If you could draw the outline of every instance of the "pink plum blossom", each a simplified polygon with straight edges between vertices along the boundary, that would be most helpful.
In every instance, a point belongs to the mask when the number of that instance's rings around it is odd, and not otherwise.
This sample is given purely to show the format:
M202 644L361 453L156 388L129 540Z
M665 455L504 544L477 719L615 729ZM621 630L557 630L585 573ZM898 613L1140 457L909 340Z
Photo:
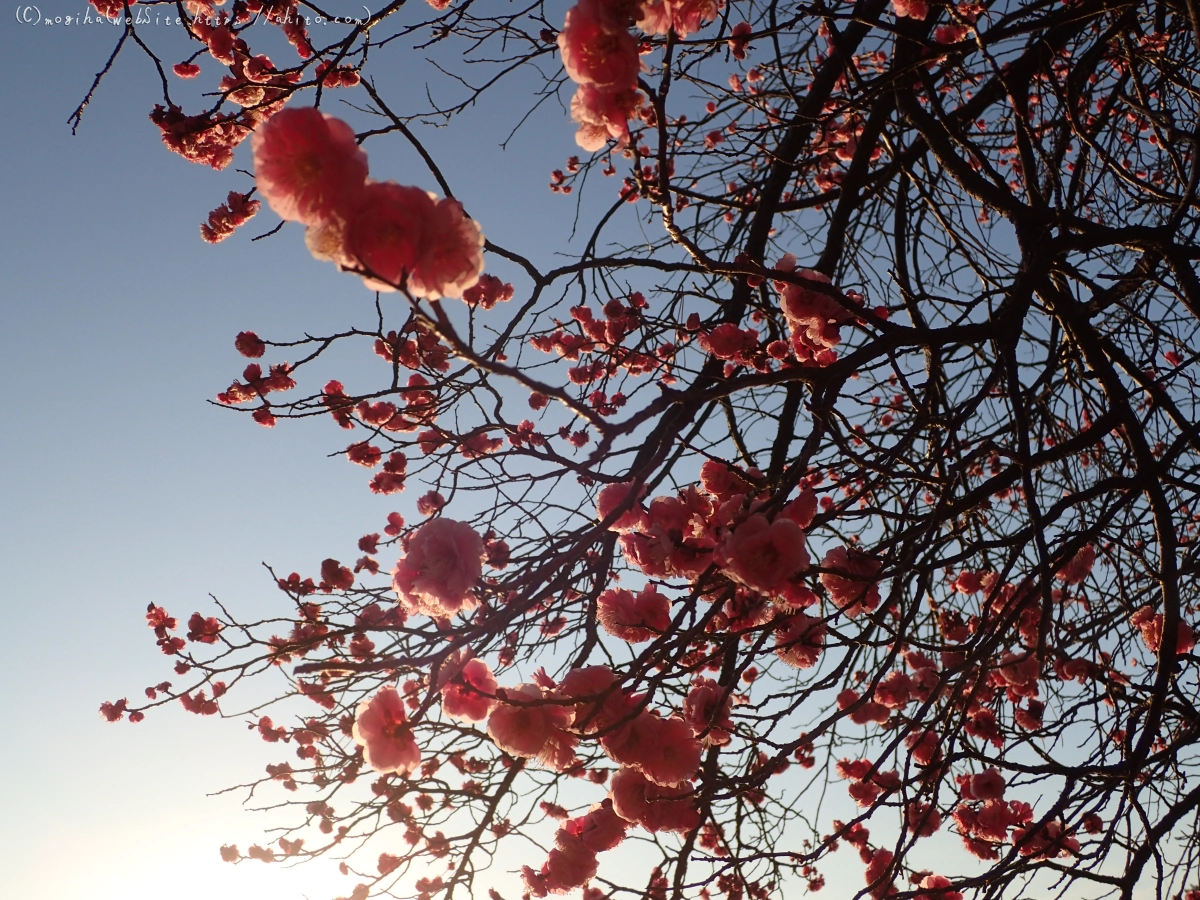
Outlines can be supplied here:
M809 561L803 530L791 518L781 517L771 521L763 514L754 514L737 526L725 539L718 552L717 559L728 576L753 590L768 594L778 592L789 578L808 567Z
M445 198L437 202L424 223L418 254L409 275L408 288L414 296L435 300L445 297L461 297L465 291L476 285L484 269L483 252L484 239L479 224L465 214L461 205L456 199Z
M594 152L603 148L609 139L615 139L624 145L629 139L628 120L638 108L641 99L634 86L599 86L592 84L582 84L577 89L570 104L571 118L580 126L576 135L576 143L585 151Z
M611 800L605 799L602 803L593 805L586 815L565 821L563 828L569 833L578 836L586 847L594 853L603 852L613 849L624 840L628 823L614 812Z
M970 780L970 799L985 801L1002 799L1006 789L1006 784L1005 780L999 771L993 767L987 769L983 772L973 775Z
M716 0L647 0L642 5L642 14L637 23L638 27L647 34L656 35L666 35L672 27L678 36L685 39L716 18L719 13L720 6Z
M699 677L694 682L684 702L683 709L684 718L691 728L693 733L707 746L724 746L730 742L733 724L729 717L733 700L732 692L711 679Z
M597 617L601 625L609 634L631 643L636 643L652 640L667 630L670 625L670 605L667 598L651 584L636 595L626 589L610 589L600 594L597 601Z
M810 487L806 487L800 493L798 497L786 504L782 511L781 515L794 521L802 529L808 529L816 515L818 501L815 491Z
M634 710L635 699L623 691L611 669L602 665L571 669L559 685L559 693L574 700L572 730L581 734L592 734L601 731L626 718Z
M627 533L620 536L620 542L624 558L632 565L638 568L646 575L652 577L666 577L673 571L671 564L672 544L664 535L649 535L638 533Z
M919 886L922 890L913 900L963 900L964 895L960 892L945 889L953 887L953 883L946 877L934 874L926 876L922 879Z
M439 674L439 682L443 685L441 691L443 712L450 717L464 721L481 721L487 718L497 703L495 696L497 682L489 666L482 660L461 654L457 654L444 664Z
M505 696L492 711L488 724L488 734L501 750L514 756L529 758L535 757L552 768L565 769L573 756L574 739L564 732L571 724L573 716L570 708L556 701L553 693L535 684L523 684L505 691Z
M658 727L661 719L649 710L644 710L605 734L601 737L601 745L606 754L614 761L629 767L640 768L642 761L653 752L652 746L659 737Z
M570 9L566 15L565 23L557 38L564 68L571 80L580 85L590 84L622 88L635 87L640 66L637 42L627 30L610 28L597 14L597 4L580 4Z
M820 354L837 346L841 342L840 325L850 319L850 312L825 293L796 284L776 281L775 285L780 294L780 304L791 332L793 350L802 362L818 358ZM792 272L814 283L830 284L830 279L822 273L809 269L796 270L795 258L787 253L776 266L776 270Z
M644 776L657 785L668 787L685 783L697 773L700 763L702 748L701 742L695 738L689 725L682 719L674 716L666 719L654 718L657 724L651 731L651 740L641 748L640 769Z
M344 234L344 256L368 272L364 280L369 288L384 291L394 291L415 268L423 250L425 224L433 217L436 206L436 196L415 187L404 186L391 182L373 182L367 185L354 209L349 212Z
M482 574L483 540L467 523L439 517L424 523L410 538L406 556L400 560L392 571L394 588L411 611L439 617L474 608L476 600L473 588Z
M885 896L891 892L892 884L891 879L885 879L885 875L890 867L894 859L894 852L883 848L878 848L873 852L868 861L865 873L865 878L867 885L872 886L870 892L873 897L880 898Z
M310 107L285 109L277 113L255 132L252 139L257 188L276 213L286 220L313 224L352 204L363 189L368 173L367 155L356 143L354 133L346 123Z
M1151 607L1147 605L1140 608L1130 619L1130 623L1139 630L1142 641L1149 651L1158 655L1162 641L1162 633L1165 619L1162 614L1155 615ZM1189 653L1196 645L1195 633L1188 623L1180 621L1177 626L1176 646L1175 650L1176 654Z
M837 547L829 551L822 561L821 566L832 571L821 572L820 579L832 602L848 616L853 618L864 612L871 612L877 607L881 599L875 578L882 564L856 548Z
M696 827L700 820L699 812L692 797L690 788L684 787L671 788L658 786L647 780L638 770L623 767L612 780L610 794L615 812L623 819L640 825L648 831L686 832Z
M700 471L700 481L703 489L721 500L743 496L752 488L749 483L740 472L726 463L716 460L706 460Z
M1068 585L1078 584L1085 580L1093 568L1097 555L1093 546L1089 544L1081 548L1056 574L1056 578Z
M787 664L799 669L807 669L815 665L822 651L827 628L821 619L810 616L803 612L799 612L777 621L775 631L776 646L775 651L776 655Z
M406 775L416 769L420 762L420 753L407 720L404 702L394 687L386 687L358 706L352 730L353 739L363 748L367 765L380 772Z
M619 507L628 507L607 527L612 531L623 533L646 530L649 526L645 510L637 500L630 498L630 494L636 487L631 483L618 483L605 486L600 492L597 501L597 516L602 521L607 520L615 514ZM636 494L639 498L644 491L644 487L639 487Z
M665 719L650 711L644 711L603 736L600 743L610 758L622 765L637 769L649 780L661 786L671 786L685 782L693 776L699 767L702 745L686 722L676 717Z
M356 205L346 212L346 223L327 222L307 241L315 257L334 260L345 267L367 269L364 281L372 290L393 291L405 281L410 294L432 300L461 295L477 283L484 267L482 252L484 240L478 223L466 216L457 200L439 199L426 191L389 182L371 182L364 189ZM334 246L338 232L343 236L340 253Z
M892 4L895 15L899 18L908 17L923 21L929 13L929 6L927 0L892 0Z
M598 865L595 852L587 847L579 836L573 835L563 829L559 829L555 841L556 847L550 851L547 864L548 886L551 893L565 893L584 884L597 873Z

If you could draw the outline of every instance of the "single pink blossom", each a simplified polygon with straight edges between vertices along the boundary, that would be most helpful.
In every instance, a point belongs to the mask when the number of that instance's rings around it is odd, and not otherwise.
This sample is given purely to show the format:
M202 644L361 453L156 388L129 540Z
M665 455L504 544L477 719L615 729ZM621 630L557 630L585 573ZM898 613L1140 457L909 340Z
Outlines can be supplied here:
M571 8L567 13L564 25L557 38L564 68L571 80L580 85L590 84L627 88L635 85L640 67L637 42L627 30L610 28L597 14L597 4L581 4Z
M584 846L594 853L604 852L613 849L623 841L626 835L628 823L614 812L611 800L605 799L602 803L593 805L586 815L564 822L563 830L580 838Z
M776 644L775 649L776 655L787 664L799 669L807 669L815 665L822 651L827 628L821 619L812 617L803 612L799 612L777 621L775 631Z
M450 717L464 721L482 721L488 717L497 703L495 696L497 682L489 666L482 660L459 653L445 662L439 673L439 681L442 685L441 691L443 712Z
M364 757L368 766L380 772L406 775L419 767L421 756L407 719L404 701L394 687L385 687L371 698L359 704L352 730L353 739L364 748Z
M693 734L689 725L682 719L675 717L664 719L654 717L655 725L651 732L652 739L643 746L639 767L643 775L656 785L667 787L684 784L698 772L703 745Z
M571 834L564 829L559 829L556 835L555 848L550 851L547 863L548 888L551 893L564 893L581 886L597 874L598 864L595 852L588 848L579 836Z
M752 489L749 483L738 470L726 463L716 460L706 460L700 471L700 481L704 490L721 500L743 496Z
M482 573L483 540L467 523L439 517L428 521L415 531L409 541L407 555L398 562L392 573L394 586L404 603L413 611L436 617L441 617L475 607L474 587Z
M740 524L726 537L717 554L717 560L729 577L753 590L770 594L778 592L789 578L808 567L809 561L803 530L791 518L781 517L771 521L761 514L754 514Z
M882 848L878 848L873 852L868 861L865 873L865 879L868 886L872 886L870 892L873 897L880 898L885 896L889 893L893 883L890 879L885 880L885 875L891 866L895 855L889 850Z
M816 515L818 501L815 491L810 487L805 487L796 498L784 506L781 515L794 521L803 529L808 529Z
M929 10L929 6L927 0L892 0L892 5L897 18L910 17L919 20L924 20L928 14Z
M651 584L636 595L626 589L610 589L600 594L597 601L597 617L601 625L609 634L631 643L636 643L652 640L667 630L670 625L670 605L667 598Z
M671 564L672 544L663 535L647 535L639 533L627 533L621 535L620 540L623 555L627 562L636 567L649 577L666 577L673 571Z
M276 213L286 220L313 224L353 204L364 187L368 172L367 155L356 143L353 130L343 121L323 114L314 107L284 109L273 116L254 133L252 140L257 189Z
M603 522L614 515L619 507L626 506L626 510L607 526L610 530L620 533L648 530L648 522L646 514L639 501L629 496L635 486L631 483L608 484L601 490L597 499L597 516ZM637 488L638 499L644 492L644 487Z
M957 576L950 586L953 591L965 594L972 594L983 590L983 578L981 574L967 570L963 570Z
M997 769L990 767L983 772L973 775L970 780L970 789L973 799L984 801L1002 799L1006 789L1006 781Z
M653 745L659 738L659 726L661 719L649 710L644 710L603 735L600 742L604 751L612 760L626 766L640 769L643 760L653 752Z
M730 718L733 696L731 691L722 687L715 681L709 678L699 677L694 682L684 702L683 714L692 731L704 744L712 746L724 746L730 742L733 724Z
M678 36L685 39L716 18L719 13L720 6L716 0L647 0L642 5L642 13L636 25L646 34L657 35L666 35L672 27Z
M418 188L403 186L390 181L369 183L348 216L344 231L343 259L368 271L363 280L373 290L394 291L416 267L423 249L425 226L435 213L436 197ZM313 240L323 247L332 239Z
M964 895L960 892L945 889L952 887L953 883L946 877L937 874L925 876L921 881L919 885L923 892L917 895L913 900L963 900ZM923 893L927 891L932 893Z
M592 84L582 84L577 88L570 105L571 118L580 126L576 135L576 143L585 151L594 152L603 148L609 139L616 139L623 145L629 141L629 130L628 121L640 105L640 98L635 85L621 86L599 86Z
M628 717L634 708L634 698L622 689L611 669L606 666L599 665L571 669L559 687L560 693L574 701L572 729L576 733L593 735Z
M1078 584L1085 580L1093 568L1097 555L1093 546L1089 544L1083 547L1073 556L1071 560L1056 573L1056 578L1068 585Z
M690 35L698 31L705 25L717 18L721 5L717 0L670 0L672 24L679 37L685 39Z
M920 732L912 732L905 740L906 746L911 749L913 759L918 765L926 766L936 760L940 754L940 738L936 731L928 730Z
M409 275L408 288L413 295L433 300L448 297L460 297L478 282L484 268L483 251L484 240L479 224L465 214L461 205L456 199L445 198L436 202L424 222L418 254Z

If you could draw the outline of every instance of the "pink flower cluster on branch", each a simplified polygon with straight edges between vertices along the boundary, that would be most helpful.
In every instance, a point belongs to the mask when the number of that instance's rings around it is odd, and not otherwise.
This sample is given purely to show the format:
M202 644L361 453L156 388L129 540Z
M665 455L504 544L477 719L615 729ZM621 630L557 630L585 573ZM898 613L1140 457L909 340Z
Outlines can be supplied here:
M386 292L403 288L414 296L437 300L443 297L460 297L478 282L483 270L483 237L477 222L467 217L458 200L440 199L418 188L368 180L368 160L348 125L313 108L300 108L281 111L255 133L253 141L257 186L277 215L307 225L306 242L316 258L336 262L341 268L361 273L368 287Z

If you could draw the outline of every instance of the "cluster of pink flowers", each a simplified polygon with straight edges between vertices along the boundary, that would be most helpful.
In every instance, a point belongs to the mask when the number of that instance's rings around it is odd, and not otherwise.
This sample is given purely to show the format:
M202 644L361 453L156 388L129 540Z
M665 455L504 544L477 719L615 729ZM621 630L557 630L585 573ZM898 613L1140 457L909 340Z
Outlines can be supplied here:
M670 601L651 584L636 595L629 590L621 589L610 589L600 594L597 601L597 619L609 634L631 643L638 643L651 640L665 632L670 624Z
M601 149L611 137L627 144L629 137L628 120L638 111L642 100L637 83L641 67L638 41L629 30L633 24L648 35L665 35L672 30L683 39L717 17L719 8L717 0L582 0L568 11L558 42L565 71L578 87L571 103L572 118L580 125L575 138L579 146L590 152Z
M226 203L211 211L206 222L201 224L200 228L202 239L209 243L219 243L231 235L239 227L244 224L257 213L261 205L260 201L248 199L247 195L232 191L228 195Z
M540 898L552 893L561 894L586 884L598 871L597 854L615 848L624 840L629 823L614 811L612 801L608 799L594 806L583 816L567 820L556 833L555 845L539 872L527 866L522 866L522 876L526 887L532 895Z
M420 752L407 719L404 701L394 687L386 687L358 706L352 730L353 739L362 747L367 765L379 772L407 774L415 770L420 764Z
M1034 818L1030 805L1020 801L1005 801L1006 782L1000 773L993 768L978 774L956 776L962 800L968 801L954 810L953 819L968 852L982 859L993 860L999 857L998 844L1010 841L1016 845L1024 838ZM1061 834L1061 828L1055 823L1051 823L1061 842L1051 855L1061 851L1068 854L1079 849L1078 842ZM1029 846L1037 846L1035 852L1048 851L1049 845L1039 841L1032 841ZM1022 855L1031 855L1025 847L1021 847Z
M428 615L435 618L442 618L476 607L474 588L482 573L484 546L481 536L469 525L459 521L439 517L426 522L408 538L406 554L392 571L394 588L409 611Z
M681 799L690 792L686 785L698 771L703 743L698 735L711 734L713 728L733 728L727 717L731 697L711 683L700 682L695 686L684 717L664 717L645 707L644 697L624 691L612 670L603 665L572 669L558 686L542 672L538 674L538 682L496 692L499 701L488 720L488 732L498 747L512 755L536 759L562 772L576 765L574 749L581 739L598 740L604 752L626 772L634 773L620 782L631 790L677 799L676 810L691 804ZM619 814L623 802L628 810L638 808L626 795L623 799L614 786L612 798ZM678 818L658 819L651 816L652 830L661 830ZM626 821L646 825L645 816L621 814ZM709 742L727 742L727 735ZM643 780L653 787L639 787Z
M360 274L369 288L385 291L406 288L412 295L432 299L461 296L478 282L483 268L483 236L476 221L469 219L456 199L440 199L418 188L368 180L368 160L347 123L308 107L280 111L254 133L253 142L257 188L280 217L307 225L306 242L314 256Z
M746 476L724 463L708 460L701 469L701 486L692 485L673 496L657 496L647 506L640 503L641 488L627 483L610 484L600 491L596 506L601 521L618 534L626 560L650 577L677 576L695 580L715 562L730 579L753 593L782 597L797 587L795 578L809 566L804 530L811 522L816 506L815 495L807 488L772 520L754 510L767 496L759 497ZM749 500L753 510L746 516L745 506ZM751 472L749 478L759 478L761 473Z
M1163 614L1154 614L1152 607L1146 605L1137 610L1130 619L1130 623L1139 630L1141 640L1151 653L1158 654L1161 648L1164 619ZM1196 635L1189 623L1180 621L1177 626L1175 653L1178 655L1190 653L1196 646Z
M788 324L793 352L801 363L819 366L829 365L838 358L834 348L841 342L840 325L851 319L851 313L825 292L809 289L801 285L776 280L773 285L780 296L780 305ZM793 273L815 284L831 285L830 279L822 273L809 269L796 270L796 258L791 254L786 254L775 266L776 271Z
M637 41L628 29L638 14L640 5L636 0L611 3L604 0L583 0L567 12L564 25L557 38L566 73L578 86L571 103L571 116L579 125L575 140L581 148L590 152L601 149L611 137L624 143L629 141L628 121L642 102L636 83L641 67Z
M559 685L539 670L536 682L500 689L488 664L460 651L444 662L437 676L445 715L464 721L486 721L487 733L500 750L514 757L537 759L542 765L560 772L579 770L575 749L581 740L596 740L610 758L621 766L609 786L609 796L585 815L565 822L556 835L554 847L539 872L525 866L522 872L527 889L538 898L584 886L597 872L597 854L616 847L633 824L652 832L685 832L699 825L699 814L689 782L698 774L703 746L729 743L732 694L708 679L697 679L684 705L685 716L665 718L645 706L645 697L625 691L610 668L601 665L571 670ZM359 705L351 732L369 766L379 772L412 773L422 759L407 718L405 698L393 687L386 687ZM268 720L268 740L279 740ZM406 702L415 707L415 695Z
M180 107L172 105L165 107L160 104L154 107L149 117L160 130L162 141L167 148L191 162L206 165L218 170L224 169L233 161L235 149L251 134L254 126L267 118L260 110L244 111L239 114L210 112L192 116L185 114Z

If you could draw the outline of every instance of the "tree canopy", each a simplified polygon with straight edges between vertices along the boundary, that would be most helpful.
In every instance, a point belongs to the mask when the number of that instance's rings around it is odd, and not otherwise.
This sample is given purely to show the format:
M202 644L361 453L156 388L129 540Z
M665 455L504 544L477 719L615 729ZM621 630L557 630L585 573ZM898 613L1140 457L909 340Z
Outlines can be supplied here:
M849 858L856 896L952 900L1006 896L1200 897L1200 735L1196 524L1200 519L1198 200L1200 9L1190 0L855 1L582 0L576 5L467 0L398 1L354 19L314 2L91 3L124 24L114 54L147 53L159 69L162 98L150 114L168 150L221 171L233 191L200 229L214 243L274 215L286 223L274 241L306 241L316 265L340 266L349 292L376 291L376 322L326 334L236 336L247 368L217 399L270 428L316 417L397 511L366 524L357 546L278 579L278 615L252 622L221 606L182 617L152 605L146 618L176 674L138 701L105 702L104 716L137 720L162 703L243 719L281 755L250 787L283 829L250 849L221 848L226 860L335 857L349 876L349 897L458 898L518 889L535 896L765 899L818 891ZM578 209L577 238L552 248L496 245L473 197L454 193L425 137L487 103L519 129L531 111L558 107L580 150L551 175L550 189ZM395 181L378 149L394 141L415 150L436 193ZM433 59L443 79L421 99L397 77L413 59ZM335 348L374 361L374 380L329 377ZM251 141L254 189L230 172L238 144ZM177 12L172 36L139 26L138 11ZM505 183L512 197L546 186Z

